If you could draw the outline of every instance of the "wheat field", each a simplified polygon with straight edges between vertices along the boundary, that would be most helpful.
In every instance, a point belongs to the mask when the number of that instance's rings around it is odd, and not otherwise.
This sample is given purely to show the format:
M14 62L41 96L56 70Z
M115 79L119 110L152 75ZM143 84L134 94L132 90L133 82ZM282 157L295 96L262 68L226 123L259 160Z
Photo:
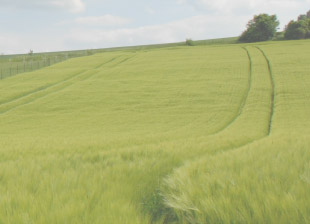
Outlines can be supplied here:
M23 73L0 81L0 223L62 223L153 224L248 223L310 223L310 73L310 40L297 41L266 42L258 44L233 44L202 46L177 46L150 49L144 48L131 50L121 49L68 60L33 72Z

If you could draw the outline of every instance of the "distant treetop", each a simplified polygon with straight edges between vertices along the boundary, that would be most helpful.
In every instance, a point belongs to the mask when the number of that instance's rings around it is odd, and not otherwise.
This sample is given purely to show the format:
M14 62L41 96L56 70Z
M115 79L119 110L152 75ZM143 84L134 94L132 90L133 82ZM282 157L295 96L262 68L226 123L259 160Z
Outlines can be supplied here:
M303 14L299 15L297 21L292 20L286 25L285 29L284 38L288 40L304 39L309 38L310 38L310 10L305 14Z
M259 15L255 15L253 19L249 21L247 25L247 29L243 32L239 39L239 41L244 42L251 42L266 41L271 39L275 36L279 22L276 15L261 14Z

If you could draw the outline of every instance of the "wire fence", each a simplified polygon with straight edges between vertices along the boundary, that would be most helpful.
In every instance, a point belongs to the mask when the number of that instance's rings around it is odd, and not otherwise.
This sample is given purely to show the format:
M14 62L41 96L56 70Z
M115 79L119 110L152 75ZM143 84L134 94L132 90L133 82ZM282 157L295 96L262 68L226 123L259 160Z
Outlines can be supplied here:
M62 62L69 59L78 57L87 56L94 54L96 52L89 50L84 51L70 52L54 53L38 54L16 55L4 55L0 56L0 80L22 73L34 71L42 68L50 66L57 63Z

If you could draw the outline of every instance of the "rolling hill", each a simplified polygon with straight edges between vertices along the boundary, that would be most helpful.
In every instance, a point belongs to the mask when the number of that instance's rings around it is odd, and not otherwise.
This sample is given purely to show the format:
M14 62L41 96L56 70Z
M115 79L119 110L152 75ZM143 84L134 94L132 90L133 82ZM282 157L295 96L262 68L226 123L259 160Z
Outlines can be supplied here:
M310 73L310 40L254 43L250 44L222 44L215 42L211 45L140 48L111 50L84 57L73 58L36 71L23 73L0 81L0 223L119 223L123 224L156 223L310 223Z

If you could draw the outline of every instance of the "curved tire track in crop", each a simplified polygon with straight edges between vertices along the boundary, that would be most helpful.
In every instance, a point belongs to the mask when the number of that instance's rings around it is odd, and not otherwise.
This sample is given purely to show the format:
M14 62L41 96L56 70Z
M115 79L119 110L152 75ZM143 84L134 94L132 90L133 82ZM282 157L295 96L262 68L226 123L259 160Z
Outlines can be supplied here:
M246 47L242 47L245 51L248 58L248 63L249 67L248 72L248 77L247 88L245 93L242 98L241 104L239 105L238 112L229 122L225 124L225 126L214 132L212 132L206 136L212 136L216 135L220 133L226 129L234 123L242 113L246 104L246 102L250 92L252 84L253 70L252 72L253 64L252 59L250 54L247 48ZM133 143L132 145L128 145L128 144L124 147L121 146L116 149L126 148L134 146L140 146L144 145L151 146L156 145L158 141L156 140L151 140L149 141L144 141L137 145L137 143ZM162 140L159 142L163 143L167 143L176 141L180 140L184 140L184 136L176 138L167 140ZM132 56L130 57L125 59L116 65L118 65L132 59L136 56ZM185 138L188 140L191 140L197 137L205 137L206 135L202 134L201 136L189 137ZM186 124L185 127L187 126Z
M238 110L237 114L231 118L232 119L221 128L212 133L212 132L207 136L213 136L218 134L222 132L231 126L239 117L242 113L246 104L252 85L253 72L252 69L253 65L251 56L247 48L245 47L241 47L246 53L248 58L249 64L248 77L247 88L244 95L243 96L240 104ZM201 135L204 136L206 135Z
M257 49L261 52L265 59L267 64L268 64L268 69L270 78L271 88L272 86L271 99L270 116L269 122L268 135L272 134L271 133L272 128L272 124L275 108L275 84L274 80L273 75L271 64L269 59L265 53L260 47L256 46Z
M242 49L244 49L246 51L249 62L248 82L247 85L248 86L245 94L243 97L243 98L239 107L237 115L223 128L210 136L218 134L226 129L230 126L239 118L243 111L246 104L246 102L248 98L252 85L253 73L253 69L252 67L253 65L251 56L247 48L246 47L242 47Z
M272 119L274 112L274 87L275 85L273 79L271 66L270 62L267 57L262 50L256 47L263 55L265 59L267 64L270 81L270 87L271 91L270 104L271 110L269 118L267 121L268 123L268 131L265 132L264 136L257 137L242 143L234 147L224 147L218 150L213 153L209 154L211 156L215 156L220 153L224 153L228 152L232 150L236 150L254 144L252 143L258 142L264 139L270 135L271 131L271 127ZM252 86L253 70L253 62L250 53L246 47L242 48L247 52L248 57L250 66L249 67L249 86L248 90L245 95L240 106L239 111L236 117L224 128L218 132L212 135L218 134L226 129L234 123L240 116L244 111L245 106ZM164 200L168 200L163 198L161 204L161 205L167 212L164 216L173 217L177 218L177 213L170 207L165 204ZM197 156L192 159L190 163L194 163L199 160L203 156L207 156L208 154L202 152L197 154ZM165 223L173 223L178 220L174 219L170 221L169 218L161 217L165 220ZM173 174L177 170L185 166L184 164L179 167L175 167L173 172L169 176L173 176ZM164 197L165 197L163 191L158 193Z
M215 132L207 136L214 136L219 134L230 127L240 116L244 110L252 85L253 71L253 65L251 56L247 48L243 47L241 48L245 51L248 58L249 68L248 73L248 77L247 88L244 95L243 96L236 115L223 127ZM160 198L160 200L157 205L163 208L159 209L161 208L155 208L154 215L150 210L148 215L151 217L151 223L158 221L153 219L155 218L153 217L158 217L158 215L156 209L159 210L166 210L165 214L161 214L167 217L161 217L165 220L164 223L170 223L175 221L177 221L172 218L171 222L169 217L177 217L175 212L173 209L166 206L164 200L163 196L164 194L156 189L156 192L152 193L159 196L156 198ZM172 173L171 173L166 176L170 176L176 171L174 170L179 169L185 165L183 164L182 166L176 167L173 168ZM203 155L198 155L192 159L195 160L200 157ZM245 145L250 144L253 142L252 141L244 144Z
M253 77L252 70L252 66L253 64L252 59L248 50L246 47L242 47L246 52L247 56L249 60L248 85L247 83L248 87L245 94L243 96L242 101L238 109L238 112L236 116L235 116L223 127L221 129L214 132L207 136L212 136L216 135L220 133L226 129L234 123L242 113L246 104L247 99L249 95L250 89L251 91L252 81L252 75ZM141 146L146 144L148 146L156 145L157 144L157 140L154 144L154 140L150 140L152 141L147 141L147 143L144 141L140 144L137 146ZM180 137L170 140L172 139L166 140L161 140L161 143L166 143L180 140L184 140L184 137ZM195 137L190 137L185 139L191 140L197 137L196 135ZM207 135L202 134L201 136L197 136L200 137L204 137ZM124 60L125 61L126 61L132 58L134 57L132 57ZM130 145L130 147L135 145L136 146L138 144L134 143L134 145ZM123 148L127 148L128 147L128 143L127 145ZM124 147L120 147L118 149L122 148Z

